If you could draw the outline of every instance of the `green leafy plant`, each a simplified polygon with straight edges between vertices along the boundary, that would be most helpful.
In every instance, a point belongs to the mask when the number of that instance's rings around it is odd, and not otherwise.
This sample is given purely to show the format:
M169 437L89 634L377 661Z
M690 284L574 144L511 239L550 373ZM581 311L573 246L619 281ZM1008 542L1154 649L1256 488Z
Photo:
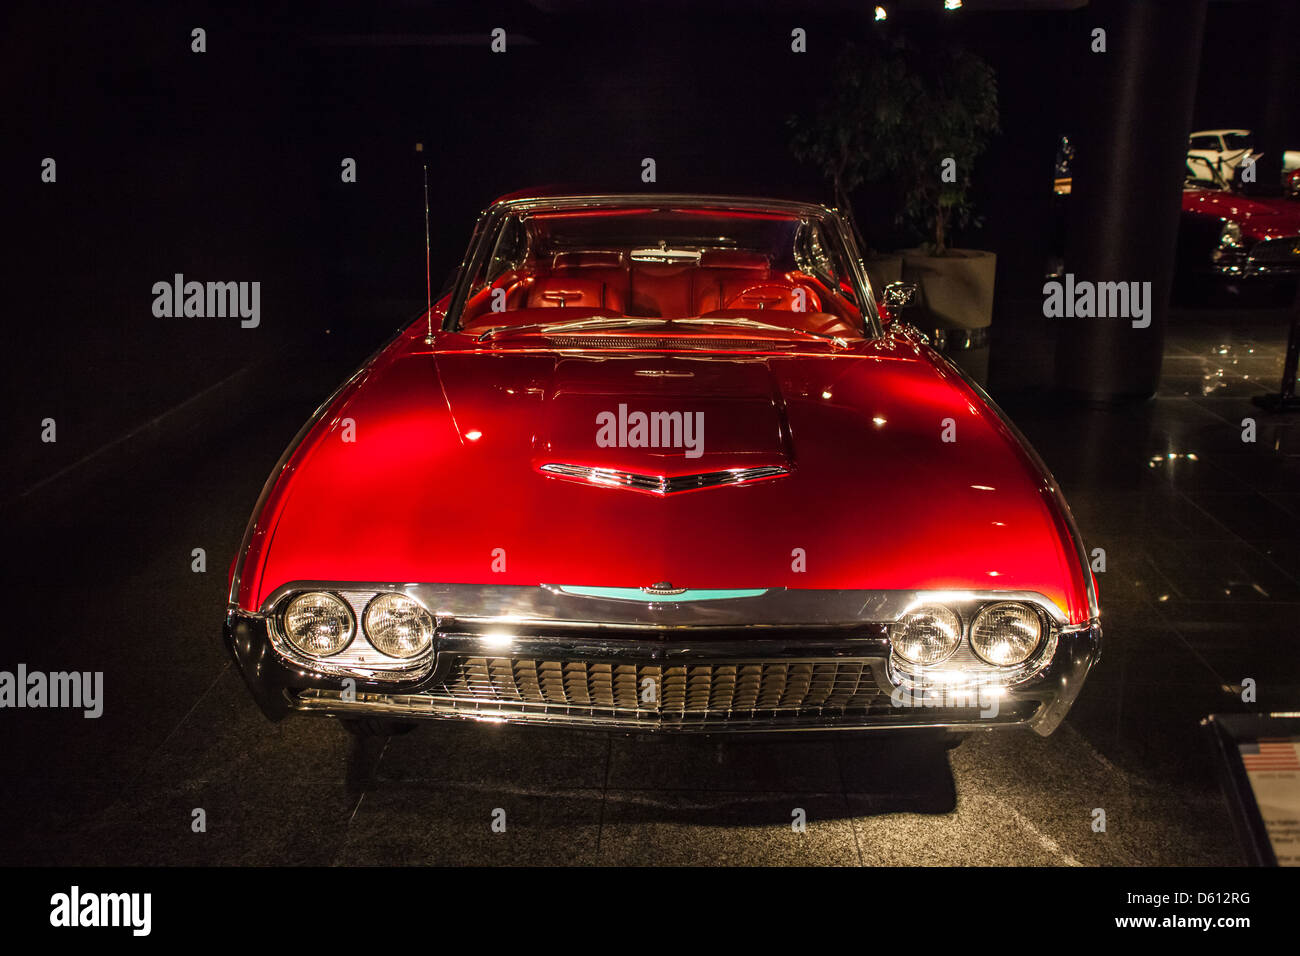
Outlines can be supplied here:
M837 206L852 220L851 194L865 181L880 179L887 171L889 145L880 135L880 128L897 124L897 118L887 113L898 104L881 92L902 82L904 78L897 74L901 64L894 60L875 59L850 43L840 52L833 65L835 79L828 91L814 106L812 111L791 116L787 122L791 132L791 149L797 159L815 167L830 184Z
M902 194L902 214L930 238L925 245L937 257L946 254L951 227L978 224L968 197L973 166L998 128L997 91L995 73L985 61L968 52L954 48L922 49L900 40L867 50L848 44L835 61L835 81L811 112L790 118L791 147L795 157L818 168L831 185L838 205L852 217L850 196L864 181L888 178L897 184Z

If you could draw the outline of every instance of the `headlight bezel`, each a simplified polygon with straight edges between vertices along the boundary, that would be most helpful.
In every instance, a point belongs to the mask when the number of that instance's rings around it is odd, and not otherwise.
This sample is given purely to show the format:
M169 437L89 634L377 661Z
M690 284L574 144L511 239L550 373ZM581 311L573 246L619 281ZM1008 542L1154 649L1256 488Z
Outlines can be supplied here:
M887 626L885 636L889 646L888 673L892 682L912 687L927 686L936 682L941 684L992 683L1001 686L1015 685L1036 675L1053 659L1061 633L1069 629L1039 595L1021 592L916 592L916 600L909 606L912 610L939 603L957 615L962 627L960 643L955 651L936 664L917 664L900 655L893 639L894 627L906 617L906 611ZM984 611L1000 604L1013 604L1036 617L1040 625L1038 641L1027 657L1019 663L1006 665L993 664L974 651L971 641L973 624Z
M267 635L279 663L292 669L300 676L333 681L348 678L357 680L360 685L389 686L423 681L433 672L438 660L438 631L431 646L422 653L407 659L394 658L375 648L366 637L363 626L364 612L371 601L385 593L398 592L414 598L440 623L428 598L415 592L411 584L345 582L315 579L288 582L273 591L262 604ZM355 624L353 638L347 646L332 656L324 658L311 656L288 640L284 623L284 611L292 601L306 592L327 592L344 601L351 610Z
M328 590L318 589L298 592L285 601L277 616L277 627L286 642L293 650L311 660L325 662L341 654L353 645L360 630L356 615L348 601L339 594ZM289 614L299 602L315 597L325 597L342 609L347 624L346 637L338 647L325 654L314 651L302 645L295 637L289 625Z

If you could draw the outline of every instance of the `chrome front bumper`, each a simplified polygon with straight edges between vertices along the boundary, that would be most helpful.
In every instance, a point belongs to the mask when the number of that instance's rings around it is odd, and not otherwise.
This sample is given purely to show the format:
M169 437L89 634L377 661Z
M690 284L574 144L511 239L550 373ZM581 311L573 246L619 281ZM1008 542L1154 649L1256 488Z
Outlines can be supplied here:
M1034 677L1007 687L974 685L912 689L891 679L888 642L864 639L830 645L774 641L739 641L727 646L591 648L527 641L513 647L508 658L498 649L460 637L444 641L438 653L456 660L458 673L479 673L479 680L446 680L414 693L358 692L349 700L337 690L311 689L296 695L295 710L342 715L381 715L412 718L455 718L494 722L541 723L649 732L744 732L942 727L969 731L1025 724L1044 736L1051 733L1066 715L1096 654L1098 629L1090 628L1058 639L1056 653ZM647 681L655 692L646 700Z
M1027 666L1003 674L987 667L961 675L949 664L935 674L906 674L892 656L885 626L918 598L917 592L813 591L770 590L742 598L684 603L581 597L552 588L332 585L349 596L400 589L419 597L439 618L433 652L400 670L343 672L337 665L296 659L276 634L274 609L286 593L328 585L306 581L277 591L258 614L231 609L226 622L227 642L259 704L273 720L295 711L343 716L384 716L546 724L651 732L744 732L942 727L968 731L1026 725L1045 737L1061 723L1100 652L1100 624L1065 627L1056 610L1049 637ZM1044 606L1041 596L1019 595Z

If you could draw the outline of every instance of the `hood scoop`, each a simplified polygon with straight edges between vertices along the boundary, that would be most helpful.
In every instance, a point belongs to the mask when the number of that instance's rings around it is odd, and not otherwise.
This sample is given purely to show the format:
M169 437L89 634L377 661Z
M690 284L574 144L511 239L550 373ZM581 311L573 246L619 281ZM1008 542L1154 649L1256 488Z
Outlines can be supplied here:
M784 400L767 364L763 359L645 356L606 358L567 356L557 359L542 404L542 412L533 443L532 467L548 477L660 495L767 480L790 474L794 464L793 444Z
M725 485L742 484L789 475L789 470L781 466L764 466L730 469L725 471L672 476L639 474L598 467L561 463L548 463L540 465L539 470L548 475L609 487L613 487L664 495Z

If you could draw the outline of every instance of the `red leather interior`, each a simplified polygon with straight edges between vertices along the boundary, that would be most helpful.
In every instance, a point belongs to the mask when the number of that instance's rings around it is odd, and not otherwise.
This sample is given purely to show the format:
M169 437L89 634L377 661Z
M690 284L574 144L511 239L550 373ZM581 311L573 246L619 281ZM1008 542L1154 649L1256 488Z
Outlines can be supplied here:
M696 268L694 264L639 262L632 265L630 276L629 314L639 316L666 317L680 317L693 314L691 293L692 281Z
M564 276L535 279L527 291L525 308L564 308L568 307L599 308L604 307L606 300L606 285L596 279L577 279Z
M853 338L861 333L854 320L849 320L835 314L824 312L797 313L774 310L760 314L750 308L716 310L699 317L705 318L730 319L734 318L753 319L769 324Z
M503 275L471 299L466 311L467 323L491 310L493 289L505 289L505 312L538 309L591 309L607 314L671 318L698 316L725 310L819 313L833 298L817 279L795 272L784 272L774 267L765 255L740 250L715 249L703 251L698 262L674 263L633 261L622 251L577 251L556 253L549 261Z
M536 308L559 307L586 307L607 309L612 314L625 312L627 295L627 270L622 252L564 252L555 254L548 277L545 269L540 270L525 300L525 307Z
M770 263L766 256L747 252L730 250L710 250L702 254L693 284L693 302L697 315L726 307L729 300L748 288L766 281L771 273Z
M567 269L588 268L620 269L625 267L625 261L622 253L617 251L606 251L580 252L576 251L556 253L552 261L552 268L558 271Z
M702 252L699 263L701 269L713 268L736 269L759 269L766 270L770 269L770 261L767 255L742 250L720 249L710 249Z

